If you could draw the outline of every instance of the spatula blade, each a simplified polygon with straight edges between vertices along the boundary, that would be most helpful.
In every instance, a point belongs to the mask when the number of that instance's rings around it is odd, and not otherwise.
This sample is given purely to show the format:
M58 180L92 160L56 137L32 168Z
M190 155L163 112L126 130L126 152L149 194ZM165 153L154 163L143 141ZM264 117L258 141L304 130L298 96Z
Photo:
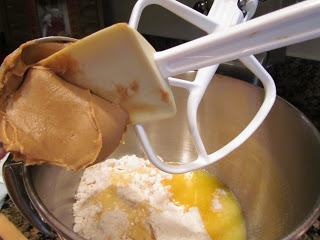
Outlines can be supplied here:
M104 29L78 41L66 48L41 61L40 64L53 70L65 80L82 88L89 89L95 94L109 101L119 105L129 113L129 120L131 124L143 123L173 117L176 112L176 108L172 92L169 84L167 80L163 78L154 60L154 56L155 50L138 32L124 23L120 23Z

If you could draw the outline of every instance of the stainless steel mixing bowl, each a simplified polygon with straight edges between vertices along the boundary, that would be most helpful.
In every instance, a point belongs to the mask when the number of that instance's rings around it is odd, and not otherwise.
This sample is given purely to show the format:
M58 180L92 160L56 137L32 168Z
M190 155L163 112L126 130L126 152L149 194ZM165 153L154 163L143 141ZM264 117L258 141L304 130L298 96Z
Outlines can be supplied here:
M247 142L223 159L206 169L217 176L232 190L242 206L246 220L248 240L298 239L320 214L320 191L319 187L320 179L320 134L304 115L291 105L282 99L277 97L275 105L267 118L262 125ZM37 227L49 234L56 232L68 239L82 239L72 231L73 224L72 207L74 198L82 172L77 173L58 167L49 165L25 167L22 163L14 163L10 160L5 163L4 172L5 180L11 197L25 216ZM245 127L255 114L261 104L264 94L262 89L242 81L216 75L210 85L198 111L199 128L208 152L212 152L225 144L233 138ZM187 95L186 90L174 88L174 93L178 109L177 116L173 119L151 123L146 128L156 153L166 160L171 162L178 161L187 162L195 159L197 155L194 149L192 141L188 133L185 112L185 106ZM111 157L119 157L126 154L144 155L132 127L130 127L125 135L126 144L120 146ZM192 79L195 73L189 73L182 76L187 79ZM37 212L42 218L37 218ZM32 204L30 208L29 198Z

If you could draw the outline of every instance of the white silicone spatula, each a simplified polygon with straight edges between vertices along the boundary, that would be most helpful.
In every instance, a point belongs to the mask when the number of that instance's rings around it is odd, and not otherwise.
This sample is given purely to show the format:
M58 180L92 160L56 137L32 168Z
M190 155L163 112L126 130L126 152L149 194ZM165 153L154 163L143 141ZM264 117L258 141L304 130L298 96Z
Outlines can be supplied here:
M167 80L163 78L155 63L154 58L155 51L151 45L135 30L124 23L120 23L102 30L76 42L70 46L54 54L40 62L41 65L48 67L54 70L66 80L83 88L89 89L97 95L103 98L119 105L129 113L130 123L139 123L171 117L175 114L176 110L172 93Z

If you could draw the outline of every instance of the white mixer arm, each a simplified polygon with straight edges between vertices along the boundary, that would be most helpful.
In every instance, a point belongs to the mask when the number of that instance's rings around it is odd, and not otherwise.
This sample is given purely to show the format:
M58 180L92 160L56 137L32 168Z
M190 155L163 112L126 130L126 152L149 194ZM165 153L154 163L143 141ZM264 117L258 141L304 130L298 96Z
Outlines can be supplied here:
M155 53L155 60L162 74L165 78L186 72L191 70L195 70L212 65L230 61L243 57L267 51L315 38L320 37L320 0L308 0L291 6L262 16L249 21L206 36L180 45L173 48Z

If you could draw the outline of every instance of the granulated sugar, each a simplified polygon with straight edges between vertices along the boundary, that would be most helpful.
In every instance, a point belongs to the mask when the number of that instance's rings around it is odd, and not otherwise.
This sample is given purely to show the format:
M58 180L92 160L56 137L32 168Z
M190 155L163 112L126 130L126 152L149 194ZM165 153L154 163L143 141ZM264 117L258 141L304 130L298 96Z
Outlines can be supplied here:
M76 201L73 208L75 221L74 230L85 238L90 240L107 239L171 239L195 239L199 240L206 239L211 239L206 231L197 207L191 207L187 212L183 206L178 206L171 201L172 193L169 192L170 186L163 186L162 181L167 179L171 179L172 175L162 172L154 167L149 161L134 156L125 156L120 159L111 159L86 169L81 180L76 197Z

